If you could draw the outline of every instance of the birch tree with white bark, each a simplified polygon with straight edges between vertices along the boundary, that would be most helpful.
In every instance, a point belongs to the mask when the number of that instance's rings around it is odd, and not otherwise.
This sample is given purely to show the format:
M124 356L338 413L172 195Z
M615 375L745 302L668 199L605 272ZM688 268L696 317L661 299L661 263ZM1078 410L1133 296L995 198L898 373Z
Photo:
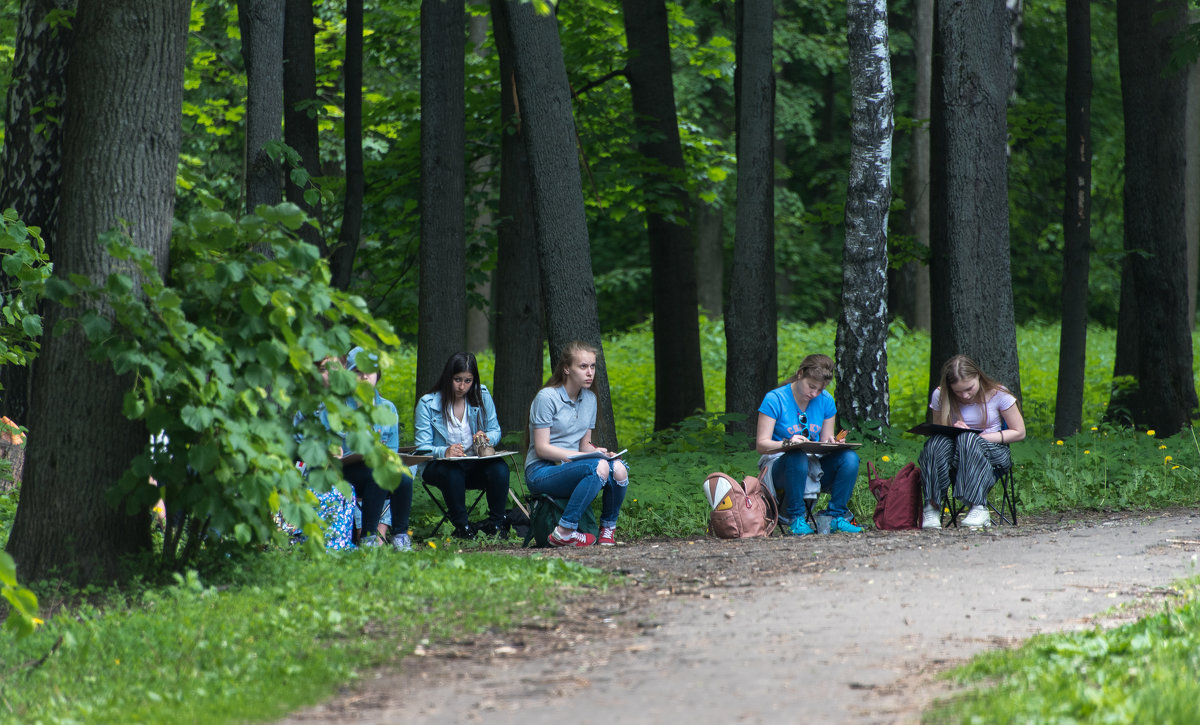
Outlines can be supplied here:
M851 80L851 158L845 209L845 241L843 251L842 311L836 334L836 398L843 423L872 421L889 422L887 360L888 309L887 304L887 227L891 193L891 175L894 98L889 50L886 0L849 0L847 4L849 61Z

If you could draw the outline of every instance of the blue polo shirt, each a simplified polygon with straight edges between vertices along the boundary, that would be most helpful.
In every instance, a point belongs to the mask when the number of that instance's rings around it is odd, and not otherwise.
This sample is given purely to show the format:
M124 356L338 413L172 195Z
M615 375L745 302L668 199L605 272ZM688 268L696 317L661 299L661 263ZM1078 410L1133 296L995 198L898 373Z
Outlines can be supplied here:
M587 389L581 389L577 400L572 402L564 387L547 387L540 390L531 405L530 412L529 435L530 442L525 464L526 468L539 459L533 442L535 429L550 429L550 445L574 451L579 450L580 442L586 433L595 428L597 413L597 399L594 393Z

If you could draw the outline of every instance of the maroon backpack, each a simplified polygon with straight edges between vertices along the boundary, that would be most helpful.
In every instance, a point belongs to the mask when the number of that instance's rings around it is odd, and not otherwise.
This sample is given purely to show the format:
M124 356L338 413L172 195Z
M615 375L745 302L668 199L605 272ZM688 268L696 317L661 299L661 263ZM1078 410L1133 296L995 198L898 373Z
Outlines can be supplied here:
M892 478L879 478L872 462L868 461L869 474L868 479L869 489L877 500L873 519L875 528L883 530L919 529L922 510L922 497L921 476L919 468L911 462L906 464Z

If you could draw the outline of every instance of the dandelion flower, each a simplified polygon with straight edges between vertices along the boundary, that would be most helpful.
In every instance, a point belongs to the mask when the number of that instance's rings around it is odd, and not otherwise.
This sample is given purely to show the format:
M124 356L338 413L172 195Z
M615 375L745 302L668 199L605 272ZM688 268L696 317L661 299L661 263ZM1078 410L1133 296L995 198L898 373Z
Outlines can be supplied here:
M1093 426L1089 429L1092 431L1098 431L1098 427L1097 426Z
M891 460L889 456L885 455L881 457L883 462L888 462Z
M1150 436L1154 436L1155 434L1155 430L1151 429L1147 431L1147 435Z
M1174 465L1173 467L1172 465L1172 470L1175 470L1180 468L1182 466L1178 465Z
M437 548L437 544L435 541L431 540L427 542L430 548L435 549Z
M1057 440L1055 444L1056 445L1060 446L1064 445L1064 444L1063 440Z
M1086 455L1090 454L1090 450L1085 449L1083 452L1084 455Z
M34 627L40 626L40 625L44 624L44 620L40 618L34 617L32 619L32 623Z
M1169 455L1168 455L1164 457L1164 462L1169 462L1173 460L1173 457Z
M1161 450L1165 449L1168 447L1164 444L1162 445L1160 445L1159 448Z
M635 503L639 500L635 498L631 500Z

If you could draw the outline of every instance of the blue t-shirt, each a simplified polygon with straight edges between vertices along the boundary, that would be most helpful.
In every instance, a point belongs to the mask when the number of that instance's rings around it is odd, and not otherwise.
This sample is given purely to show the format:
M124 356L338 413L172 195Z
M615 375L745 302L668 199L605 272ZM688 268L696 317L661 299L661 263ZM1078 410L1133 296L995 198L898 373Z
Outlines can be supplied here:
M539 459L533 442L535 429L549 428L549 444L576 452L586 432L595 428L597 415L597 396L588 389L581 389L576 401L571 400L564 387L547 387L540 390L531 405L529 423L529 447L525 464L526 468Z
M765 397L758 412L774 419L775 423L771 439L781 441L789 439L798 433L813 441L819 441L824 420L836 416L837 411L835 401L828 391L823 390L820 395L809 402L805 411L799 411L790 383L770 391Z

